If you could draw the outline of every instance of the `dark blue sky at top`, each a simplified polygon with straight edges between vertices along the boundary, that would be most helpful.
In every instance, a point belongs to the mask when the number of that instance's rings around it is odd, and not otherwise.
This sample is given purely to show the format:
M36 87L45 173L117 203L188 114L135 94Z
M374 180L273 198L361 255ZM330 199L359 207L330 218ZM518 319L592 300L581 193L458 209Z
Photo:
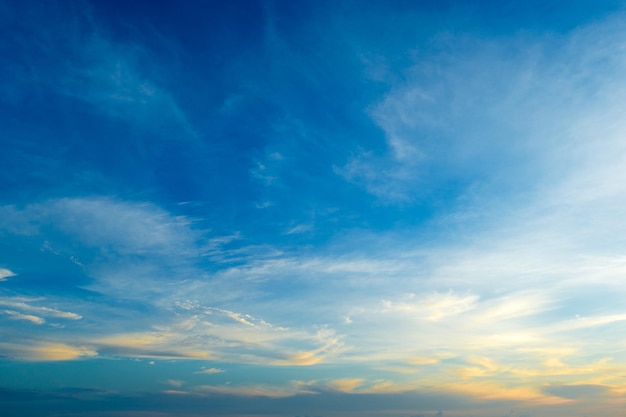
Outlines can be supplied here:
M403 68L425 53L411 45L442 31L507 37L522 32L539 32L549 23L551 32L566 31L587 20L586 2L573 2L565 14L558 5L542 2L511 4L491 2L469 5L459 2L299 2L197 2L172 7L168 2L106 2L86 6L80 2L16 4L14 11L5 15L5 38L16 42L3 42L8 84L12 71L26 78L18 96L4 102L4 123L12 153L5 152L3 179L6 199L93 193L116 194L168 204L194 200L210 206L224 231L248 227L272 234L286 222L300 222L315 215L322 223L328 208L336 213L331 219L349 227L388 228L399 221L417 224L429 218L433 210L452 203L469 180L458 175L415 185L420 189L412 203L396 205L381 204L350 183L336 184L334 168L344 165L351 155L346 149L362 148L384 153L385 137L363 110L390 85L364 78L354 51L365 50L383 55L394 67ZM158 112L142 116L151 128L141 129L115 117L107 121L81 100L56 92L52 85L65 64L81 63L80 42L92 36L93 26L132 51L135 45L142 45L133 63L144 77L170 92L196 131L193 138ZM279 166L280 184L262 188L250 175L256 162L272 152L290 154ZM37 36L46 40L24 46L34 26L43 28ZM269 198L276 206L260 214L255 205ZM454 45L434 45L436 53L454 52ZM602 7L611 12L615 4L603 1ZM395 82L402 83L403 72L394 73ZM135 111L132 106L115 110L124 113ZM290 196L304 189L296 200ZM235 108L229 111L223 108L231 103Z

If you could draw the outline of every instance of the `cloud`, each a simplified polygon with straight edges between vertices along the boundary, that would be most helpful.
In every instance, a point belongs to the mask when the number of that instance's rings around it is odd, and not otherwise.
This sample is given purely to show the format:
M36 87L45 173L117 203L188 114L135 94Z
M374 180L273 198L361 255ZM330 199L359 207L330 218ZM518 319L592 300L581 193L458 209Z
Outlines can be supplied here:
M251 397L283 398L290 397L300 394L312 394L313 392L308 391L305 386L295 383L286 386L282 385L263 385L241 386L224 385L218 386L211 386L207 385L196 387L196 392L207 394L214 394L234 396Z
M197 371L193 373L200 374L214 374L226 372L224 370L217 368L209 368L207 369L202 369L198 371Z
M407 192L407 184L419 184L419 176L415 167L419 165L419 159L413 160L404 164L390 164L386 158L375 155L369 151L362 151L351 157L345 165L340 167L335 167L335 172L343 177L348 181L364 187L370 193L378 197L383 201L404 202L411 202L412 199Z
M42 318L37 316L19 313L19 312L8 310L2 310L1 312L7 315L12 319L19 320L23 320L30 321L31 323L40 325L45 323L45 320Z
M335 336L335 331L327 327L324 327L318 330L314 338L315 342L323 345L318 348L306 351L301 351L291 355L287 358L272 362L274 365L299 366L309 366L319 364L325 362L328 358L339 354L347 350L340 337Z
M449 33L433 35L444 47L424 50L411 67L397 74L384 98L372 106L371 117L383 132L386 148L377 153L371 147L357 148L338 171L345 179L361 186L384 203L405 202L427 202L441 198L442 189L447 189L445 203L457 207L494 197L499 193L531 193L532 187L555 186L570 175L587 177L577 188L581 195L598 194L622 187L609 179L618 173L623 147L615 134L620 130L619 104L623 98L624 82L618 77L625 65L620 53L624 36L621 18L617 16L558 36L518 34L496 40L476 34L453 35ZM601 185L595 191L592 184ZM609 148L617 153L606 153Z
M550 385L543 387L542 391L547 394L569 399L586 399L604 397L610 392L610 388L606 386L589 384L580 384L576 385Z
M456 354L442 350L440 350L433 352L427 356L412 356L405 360L406 364L419 367L439 364L443 361L456 358L457 356ZM397 368L397 371L407 371L407 368Z
M139 203L122 201L107 197L94 197L90 198L66 198L49 200L41 203L31 204L20 208L13 206L1 206L0 210L3 214L3 219L0 223L0 229L16 235L36 235L42 233L44 228L52 227L58 231L79 239L82 245L112 250L121 254L135 254L158 253L162 254L172 248L187 250L191 247L194 240L193 231L189 230L190 220L183 217L175 217L154 205L149 203Z
M449 392L462 395L465 394L482 401L519 401L517 402L537 405L556 405L568 402L560 398L549 394L545 394L532 387L526 386L508 386L498 382L473 380L470 382L452 383L444 385L444 389L449 390Z
M78 320L83 319L81 315L71 312L63 311L43 306L34 306L28 303L42 301L39 299L30 299L19 297L10 298L4 297L0 297L0 306L3 306L18 309L24 312L30 312L49 317L73 320Z
M342 379L338 379L330 381L327 385L328 388L334 391L342 392L347 393L355 391L356 388L363 384L364 379L360 378L344 378Z
M445 294L436 294L425 295L413 301L416 295L410 294L406 297L409 301L392 302L387 300L383 301L384 312L404 312L416 314L416 318L423 318L430 321L437 321L450 316L456 316L476 308L475 304L479 296L471 295L461 297L451 293Z
M170 139L196 138L196 133L183 110L166 86L166 68L176 54L171 48L173 44L159 49L160 54L172 52L168 58L162 59L140 43L115 39L98 20L91 7L76 8L65 5L52 10L44 5L33 5L26 11L20 7L14 7L15 20L20 28L29 34L28 46L11 67L9 81L1 85L3 95L15 101L24 100L33 95L44 93L74 98L102 115L123 121L156 137ZM24 45L19 31L10 32L3 42ZM163 45L157 34L144 31L143 36Z
M8 233L16 242L31 250L34 257L43 257L41 248L57 257L65 259L70 266L64 269L76 275L76 267L84 281L86 274L92 290L111 295L144 299L152 293L163 291L162 281L170 281L173 271L177 271L178 281L192 276L197 277L205 273L194 266L206 252L214 253L220 249L204 245L205 231L194 228L193 219L174 215L151 203L128 201L107 197L85 197L53 199L20 207L12 206L0 206L0 232Z
M8 356L22 360L33 361L65 361L88 357L94 357L98 354L96 350L88 346L82 346L70 345L62 343L49 342L25 344L21 344L4 343L0 342L0 351L3 352Z
M209 346L201 346L197 343L190 343L192 338L186 334L170 332L166 329L162 331L150 331L138 333L114 334L103 337L95 337L91 339L91 343L95 345L102 354L113 356L144 358L173 359L194 359L211 360L215 359L214 355L210 352Z
M181 380L169 379L164 382L167 383L167 384L177 388L182 387L185 383L185 382Z
M161 129L178 132L177 139L188 138L195 138L197 134L184 113L170 93L163 88L158 86L143 73L138 63L143 59L148 59L149 52L137 45L115 44L102 36L96 34L83 47L84 55L78 57L80 64L68 69L60 83L62 92L89 104L107 115L118 118L153 133L159 134Z
M294 226L289 229L284 233L287 235L305 233L309 232L313 230L313 225L300 224L295 226Z
M16 274L10 270L5 268L0 268L0 281L2 281L7 280L5 279L18 275Z
M165 324L154 325L152 330L129 333L112 334L102 337L88 337L84 339L91 345L95 346L102 355L129 357L160 358L221 361L223 362L278 366L307 366L322 363L340 354L344 349L343 344L333 331L327 327L320 328L314 333L301 330L292 330L276 326L248 315L215 308L205 307L195 303L188 302L179 304L185 307L185 311L193 311L192 315L181 315ZM220 368L210 369L196 372L208 374L223 372Z
M487 322L498 322L510 319L539 314L555 307L552 300L547 295L545 291L536 291L532 290L508 295L486 303L482 310L479 320Z
M80 198L54 200L46 204L50 217L60 223L58 227L63 231L80 238L84 245L108 248L122 254L146 254L150 253L183 255L194 246L194 233L190 228L190 220L183 217L175 217L152 204L119 201L109 198Z

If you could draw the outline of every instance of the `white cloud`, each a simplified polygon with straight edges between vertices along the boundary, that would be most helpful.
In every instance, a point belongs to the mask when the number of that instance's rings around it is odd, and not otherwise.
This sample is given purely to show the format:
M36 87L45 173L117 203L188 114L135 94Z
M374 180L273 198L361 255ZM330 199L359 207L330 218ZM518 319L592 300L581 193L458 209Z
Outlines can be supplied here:
M304 233L309 232L313 230L313 226L312 225L304 224L300 224L295 226L294 226L289 229L284 233L288 235Z
M548 297L547 291L532 291L510 294L500 297L495 300L485 302L483 307L480 312L478 320L491 323L504 321L510 319L539 314L555 307L552 300Z
M139 254L150 253L184 255L194 248L194 233L190 228L190 220L183 217L175 217L150 203L135 203L120 201L108 198L79 198L54 200L47 204L51 219L57 221L58 227L65 232L79 237L84 244L92 246L108 248L122 254Z
M202 369L198 371L194 372L197 374L214 374L226 372L224 370L217 368L209 368L207 369Z
M121 201L105 197L73 198L56 199L19 208L12 206L4 206L0 207L4 215L0 225L0 229L19 235L36 235L42 232L41 228L50 227L80 240L81 245L112 250L122 254L138 254L151 253L183 255L193 247L195 236L190 227L190 219L173 216L151 203L138 203Z
M36 316L27 314L23 314L15 311L9 310L3 310L1 312L7 315L12 319L19 320L23 320L30 321L31 323L40 325L45 323L45 320L43 318Z
M387 300L383 301L384 311L405 312L413 315L417 318L421 318L432 321L437 321L447 317L459 315L476 308L476 302L479 297L475 295L460 296L450 293L443 294L435 293L416 297L414 293L406 296L403 301L392 302Z
M130 202L107 197L87 197L55 199L21 207L9 206L0 206L0 231L11 234L18 239L23 239L24 235L33 237L28 243L38 242L47 251L64 258L92 277L91 289L105 293L144 298L155 292L164 292L163 281L171 282L171 272L176 270L178 279L182 280L190 276L197 277L205 274L192 265L205 255L219 258L219 243L204 240L205 232L194 228L193 219L174 215L150 203Z
M384 133L387 147L386 153L375 154L369 149L357 149L339 171L347 180L357 183L385 202L400 202L431 197L433 190L463 184L457 192L461 198L471 186L480 191L480 199L501 191L528 193L535 187L565 179L563 175L583 171L588 181L579 191L596 193L607 187L621 188L620 182L593 175L587 169L612 171L612 178L619 177L624 143L611 133L624 130L620 110L626 85L620 76L626 66L622 56L624 32L620 16L561 36L520 35L494 40L469 35L456 37L448 50L420 56L419 61L392 84L387 95L372 108L371 116ZM597 164L603 160L610 161L610 166Z
M39 301L41 299L30 299L19 297L8 298L6 297L0 297L0 306L3 306L21 310L23 312L30 312L49 317L59 318L73 320L80 320L82 316L75 313L42 306L35 306L28 303Z
M0 268L0 281L2 281L7 280L5 279L18 275L16 274L10 270L5 268Z

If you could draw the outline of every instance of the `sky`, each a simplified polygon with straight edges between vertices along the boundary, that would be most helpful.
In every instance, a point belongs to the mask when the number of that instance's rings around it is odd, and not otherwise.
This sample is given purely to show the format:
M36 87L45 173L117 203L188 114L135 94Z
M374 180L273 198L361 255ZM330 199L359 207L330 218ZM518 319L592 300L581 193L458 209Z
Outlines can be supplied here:
M0 407L13 417L618 417L626 406L626 79L626 4L622 1L467 1L342 0L120 1L0 0Z

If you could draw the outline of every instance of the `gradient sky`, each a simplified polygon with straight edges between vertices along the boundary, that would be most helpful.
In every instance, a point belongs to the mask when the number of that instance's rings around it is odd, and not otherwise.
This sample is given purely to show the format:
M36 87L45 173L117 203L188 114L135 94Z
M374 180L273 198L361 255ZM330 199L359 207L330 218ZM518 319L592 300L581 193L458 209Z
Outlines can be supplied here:
M624 1L346 1L340 0L122 1L0 0L0 408L10 417L197 417L202 416L445 417L619 417L626 407L626 15Z

